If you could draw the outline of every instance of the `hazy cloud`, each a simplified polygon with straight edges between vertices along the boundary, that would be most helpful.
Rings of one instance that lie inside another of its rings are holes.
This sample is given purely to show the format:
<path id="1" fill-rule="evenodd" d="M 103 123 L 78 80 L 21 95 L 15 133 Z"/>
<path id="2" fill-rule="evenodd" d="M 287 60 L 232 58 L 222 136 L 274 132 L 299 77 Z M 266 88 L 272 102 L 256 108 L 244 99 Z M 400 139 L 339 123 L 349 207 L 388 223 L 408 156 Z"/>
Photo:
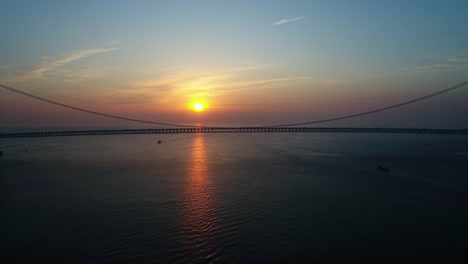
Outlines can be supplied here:
<path id="1" fill-rule="evenodd" d="M 455 63 L 468 63 L 468 57 L 451 57 L 447 59 L 448 62 Z"/>
<path id="2" fill-rule="evenodd" d="M 433 64 L 414 67 L 404 69 L 404 71 L 415 72 L 428 72 L 443 71 L 456 70 L 467 67 L 468 65 L 468 57 L 453 56 L 455 57 L 450 57 L 441 62 Z"/>
<path id="3" fill-rule="evenodd" d="M 287 77 L 285 78 L 280 78 L 262 79 L 246 81 L 238 81 L 222 83 L 219 84 L 219 91 L 228 92 L 236 91 L 246 89 L 250 89 L 266 86 L 270 87 L 274 84 L 282 83 L 287 82 L 300 81 L 305 80 L 316 79 L 313 77 Z"/>
<path id="4" fill-rule="evenodd" d="M 210 74 L 191 71 L 189 68 L 173 67 L 163 68 L 163 70 L 175 70 L 179 69 L 178 73 L 158 77 L 157 79 L 153 79 L 141 81 L 137 81 L 130 84 L 130 86 L 138 89 L 145 88 L 151 88 L 157 90 L 187 90 L 194 89 L 198 87 L 203 87 L 206 89 L 210 89 L 227 80 L 231 80 L 243 72 L 258 71 L 273 67 L 279 64 L 258 64 L 254 65 L 247 65 L 214 71 L 210 71 Z"/>
<path id="5" fill-rule="evenodd" d="M 291 22 L 300 20 L 304 17 L 302 16 L 298 17 L 289 19 L 284 19 L 277 21 L 271 24 L 274 26 L 275 26 Z"/>
<path id="6" fill-rule="evenodd" d="M 110 48 L 98 48 L 81 50 L 75 51 L 69 54 L 61 56 L 55 57 L 44 56 L 39 64 L 25 71 L 11 75 L 12 76 L 7 77 L 7 80 L 12 81 L 18 81 L 32 79 L 39 79 L 44 78 L 46 74 L 51 74 L 49 75 L 55 76 L 60 74 L 60 72 L 65 73 L 69 76 L 73 74 L 74 78 L 79 77 L 79 72 L 75 73 L 72 73 L 68 70 L 64 70 L 63 67 L 73 62 L 77 61 L 95 54 L 117 50 L 114 46 Z M 83 73 L 82 77 L 90 77 L 90 70 L 84 71 L 80 71 Z"/>
<path id="7" fill-rule="evenodd" d="M 196 97 L 217 96 L 227 94 L 244 90 L 261 89 L 278 86 L 280 83 L 293 82 L 312 79 L 312 77 L 296 77 L 260 78 L 250 78 L 246 79 L 242 77 L 244 72 L 259 71 L 278 65 L 276 64 L 251 64 L 242 66 L 224 69 L 207 73 L 183 71 L 179 74 L 166 75 L 153 79 L 133 82 L 128 84 L 133 92 L 144 93 L 160 102 L 172 98 L 178 98 L 182 96 Z"/>
<path id="8" fill-rule="evenodd" d="M 255 71 L 262 70 L 274 67 L 281 65 L 282 64 L 277 63 L 263 64 L 258 64 L 250 63 L 251 62 L 235 67 L 224 69 L 219 69 L 219 68 L 212 70 L 212 72 L 217 73 L 233 73 L 242 72 Z M 160 71 L 177 72 L 193 73 L 195 68 L 184 66 L 167 66 L 169 67 L 165 67 L 159 68 Z"/>
<path id="9" fill-rule="evenodd" d="M 230 73 L 242 72 L 251 71 L 255 71 L 262 70 L 278 66 L 279 64 L 262 64 L 258 65 L 249 65 L 241 67 L 228 69 L 226 70 L 221 71 L 221 72 Z"/>
<path id="10" fill-rule="evenodd" d="M 452 64 L 434 64 L 430 65 L 422 66 L 408 68 L 405 70 L 412 72 L 426 72 L 443 71 L 452 70 L 463 67 L 467 66 L 468 65 Z"/>
<path id="11" fill-rule="evenodd" d="M 85 79 L 100 78 L 105 76 L 110 69 L 106 68 L 100 68 L 93 66 L 82 66 L 78 67 L 62 68 L 54 70 L 47 76 L 60 78 L 62 80 L 68 82 L 79 82 Z"/>

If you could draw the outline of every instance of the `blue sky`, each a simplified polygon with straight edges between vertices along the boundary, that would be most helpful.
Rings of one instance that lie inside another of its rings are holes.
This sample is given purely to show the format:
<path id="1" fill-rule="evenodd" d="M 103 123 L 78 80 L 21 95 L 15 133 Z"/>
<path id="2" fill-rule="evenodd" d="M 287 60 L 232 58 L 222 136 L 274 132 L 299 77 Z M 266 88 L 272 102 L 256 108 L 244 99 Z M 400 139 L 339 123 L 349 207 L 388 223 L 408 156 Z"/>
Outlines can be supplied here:
<path id="1" fill-rule="evenodd" d="M 243 116 L 255 113 L 273 114 L 282 107 L 299 119 L 308 117 L 309 112 L 326 112 L 326 105 L 352 97 L 350 102 L 363 102 L 367 97 L 390 96 L 397 99 L 434 91 L 464 81 L 468 76 L 468 33 L 467 1 L 203 1 L 2 1 L 0 64 L 0 81 L 5 84 L 82 106 L 112 111 L 123 109 L 133 112 L 160 112 L 183 113 L 193 101 L 201 101 L 210 106 L 212 114 L 217 113 L 227 116 Z M 345 107 L 358 110 L 363 104 L 350 104 Z"/>

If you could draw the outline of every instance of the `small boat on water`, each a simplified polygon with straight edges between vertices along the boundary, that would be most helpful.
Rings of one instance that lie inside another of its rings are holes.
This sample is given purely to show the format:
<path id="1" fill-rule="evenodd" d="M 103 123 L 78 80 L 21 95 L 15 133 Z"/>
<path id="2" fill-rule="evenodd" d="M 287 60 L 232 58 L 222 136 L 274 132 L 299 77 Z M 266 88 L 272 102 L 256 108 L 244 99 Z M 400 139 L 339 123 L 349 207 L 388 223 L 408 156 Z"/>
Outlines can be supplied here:
<path id="1" fill-rule="evenodd" d="M 376 168 L 380 171 L 387 172 L 389 172 L 389 168 L 388 167 L 384 167 L 381 165 L 380 165 Z"/>
<path id="2" fill-rule="evenodd" d="M 161 142 L 163 141 L 159 140 L 158 139 L 157 144 L 161 144 Z"/>

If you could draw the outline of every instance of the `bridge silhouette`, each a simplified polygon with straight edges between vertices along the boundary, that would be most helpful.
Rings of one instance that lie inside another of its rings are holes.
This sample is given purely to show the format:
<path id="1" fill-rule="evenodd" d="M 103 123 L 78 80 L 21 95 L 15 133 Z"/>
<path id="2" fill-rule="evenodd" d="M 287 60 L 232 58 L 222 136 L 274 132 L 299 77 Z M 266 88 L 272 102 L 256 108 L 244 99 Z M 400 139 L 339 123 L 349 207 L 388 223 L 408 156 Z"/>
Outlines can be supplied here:
<path id="1" fill-rule="evenodd" d="M 41 97 L 0 83 L 0 138 L 71 136 L 101 135 L 136 134 L 198 133 L 263 133 L 283 132 L 290 133 L 294 132 L 377 133 L 405 133 L 428 134 L 468 134 L 468 100 L 467 95 L 468 80 L 451 87 L 419 97 L 390 105 L 365 111 L 349 114 L 303 122 L 263 126 L 203 126 L 178 124 L 139 119 L 95 111 L 78 107 Z"/>

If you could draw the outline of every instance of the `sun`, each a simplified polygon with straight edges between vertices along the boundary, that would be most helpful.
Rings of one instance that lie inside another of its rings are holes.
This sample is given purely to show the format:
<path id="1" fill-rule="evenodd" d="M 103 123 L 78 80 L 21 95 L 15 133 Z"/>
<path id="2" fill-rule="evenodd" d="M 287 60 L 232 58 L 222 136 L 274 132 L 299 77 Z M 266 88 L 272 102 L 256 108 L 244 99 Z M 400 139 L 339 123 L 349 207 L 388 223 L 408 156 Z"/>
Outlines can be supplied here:
<path id="1" fill-rule="evenodd" d="M 204 104 L 200 103 L 194 103 L 193 106 L 194 111 L 198 112 L 203 111 L 205 107 L 204 108 Z"/>

